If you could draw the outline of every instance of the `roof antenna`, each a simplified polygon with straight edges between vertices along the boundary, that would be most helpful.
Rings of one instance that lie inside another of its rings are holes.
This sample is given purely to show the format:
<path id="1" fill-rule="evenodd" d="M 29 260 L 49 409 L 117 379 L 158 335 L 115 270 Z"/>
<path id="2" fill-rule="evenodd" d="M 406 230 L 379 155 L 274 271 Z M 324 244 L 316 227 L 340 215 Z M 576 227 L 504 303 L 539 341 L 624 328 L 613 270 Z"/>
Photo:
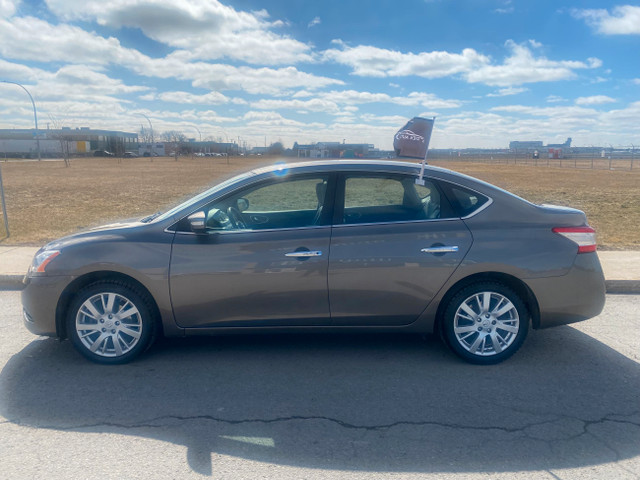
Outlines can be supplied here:
<path id="1" fill-rule="evenodd" d="M 415 180 L 415 184 L 424 185 L 424 173 L 427 157 L 428 147 L 436 116 L 430 119 L 419 117 L 415 117 L 396 133 L 394 137 L 394 149 L 398 157 L 420 158 L 422 161 L 419 177 Z"/>

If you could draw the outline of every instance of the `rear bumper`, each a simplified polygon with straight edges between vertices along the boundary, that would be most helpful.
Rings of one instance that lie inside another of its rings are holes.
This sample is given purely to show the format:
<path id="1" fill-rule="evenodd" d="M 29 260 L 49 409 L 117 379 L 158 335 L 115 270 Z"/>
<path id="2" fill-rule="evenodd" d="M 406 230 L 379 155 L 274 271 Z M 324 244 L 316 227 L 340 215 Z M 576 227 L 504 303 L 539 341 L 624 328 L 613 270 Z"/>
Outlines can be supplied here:
<path id="1" fill-rule="evenodd" d="M 56 319 L 56 310 L 60 296 L 62 292 L 71 279 L 71 277 L 62 276 L 48 277 L 31 277 L 27 276 L 24 280 L 25 286 L 21 293 L 21 297 L 23 308 L 23 321 L 27 329 L 31 332 L 37 335 L 52 336 L 57 336 Z"/>
<path id="2" fill-rule="evenodd" d="M 538 322 L 534 322 L 534 328 L 545 328 L 582 321 L 596 316 L 601 313 L 605 303 L 605 283 L 602 269 L 596 252 L 577 255 L 574 264 L 567 274 L 559 277 L 549 277 L 533 279 L 524 279 L 537 300 L 540 314 Z"/>

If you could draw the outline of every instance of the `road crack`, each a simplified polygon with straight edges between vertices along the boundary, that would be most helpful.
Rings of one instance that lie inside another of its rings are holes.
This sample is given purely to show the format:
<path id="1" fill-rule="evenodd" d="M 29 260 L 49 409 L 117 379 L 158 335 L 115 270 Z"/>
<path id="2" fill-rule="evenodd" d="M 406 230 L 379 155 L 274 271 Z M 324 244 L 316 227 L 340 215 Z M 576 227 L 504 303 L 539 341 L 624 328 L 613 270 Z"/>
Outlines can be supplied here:
<path id="1" fill-rule="evenodd" d="M 574 439 L 586 434 L 594 435 L 588 431 L 590 427 L 608 422 L 639 427 L 640 423 L 635 421 L 621 419 L 621 414 L 610 414 L 596 420 L 585 420 L 570 416 L 562 416 L 549 420 L 529 423 L 516 427 L 504 427 L 492 425 L 481 426 L 467 425 L 452 422 L 424 421 L 417 421 L 403 420 L 384 424 L 374 425 L 357 424 L 326 416 L 296 416 L 276 417 L 269 419 L 240 419 L 236 420 L 223 418 L 210 415 L 193 415 L 189 416 L 177 415 L 165 415 L 133 423 L 111 422 L 104 422 L 86 423 L 71 425 L 30 425 L 14 420 L 7 420 L 1 423 L 10 422 L 21 426 L 37 428 L 45 428 L 63 430 L 72 430 L 98 428 L 103 427 L 128 429 L 151 428 L 164 428 L 171 425 L 167 422 L 209 421 L 233 425 L 239 425 L 255 423 L 260 424 L 273 424 L 297 421 L 324 421 L 332 423 L 346 429 L 370 431 L 381 431 L 403 426 L 418 427 L 428 426 L 473 431 L 498 431 L 506 433 L 522 433 L 537 440 L 544 440 L 534 435 L 528 435 L 526 431 L 532 428 L 555 423 L 564 419 L 571 419 L 583 424 L 582 429 L 579 433 L 560 439 L 556 439 L 552 441 L 565 441 Z"/>

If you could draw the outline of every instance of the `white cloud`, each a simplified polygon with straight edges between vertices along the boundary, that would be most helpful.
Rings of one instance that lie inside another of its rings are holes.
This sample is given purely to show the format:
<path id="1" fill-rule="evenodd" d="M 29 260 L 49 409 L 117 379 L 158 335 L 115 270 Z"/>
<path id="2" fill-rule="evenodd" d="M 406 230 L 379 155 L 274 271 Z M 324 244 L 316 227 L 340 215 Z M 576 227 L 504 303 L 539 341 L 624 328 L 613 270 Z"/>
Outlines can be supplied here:
<path id="1" fill-rule="evenodd" d="M 462 106 L 462 101 L 442 99 L 433 94 L 418 92 L 413 92 L 406 96 L 399 96 L 393 97 L 384 93 L 375 93 L 363 91 L 349 90 L 343 90 L 318 93 L 322 98 L 330 100 L 340 104 L 345 104 L 350 105 L 372 103 L 391 103 L 404 106 L 421 106 L 429 108 L 456 108 Z"/>
<path id="2" fill-rule="evenodd" d="M 460 54 L 441 51 L 414 53 L 406 53 L 363 45 L 355 47 L 349 47 L 341 44 L 341 49 L 327 49 L 323 54 L 324 60 L 333 61 L 351 67 L 354 75 L 380 77 L 415 75 L 427 78 L 441 78 L 469 71 L 487 63 L 490 59 L 470 48 L 464 49 Z"/>
<path id="3" fill-rule="evenodd" d="M 511 52 L 502 64 L 493 64 L 490 58 L 470 48 L 464 49 L 460 54 L 441 51 L 415 53 L 405 53 L 368 46 L 349 47 L 340 41 L 335 41 L 341 49 L 329 49 L 322 54 L 325 60 L 334 61 L 351 67 L 355 75 L 376 77 L 405 76 L 413 75 L 429 78 L 438 78 L 452 76 L 458 74 L 471 83 L 482 83 L 492 86 L 508 87 L 528 83 L 563 80 L 576 77 L 574 70 L 601 67 L 602 61 L 596 58 L 589 58 L 586 62 L 578 61 L 554 61 L 542 56 L 535 57 L 529 47 L 508 40 L 505 45 Z M 529 45 L 537 48 L 542 45 L 534 40 L 528 40 Z"/>
<path id="4" fill-rule="evenodd" d="M 613 7 L 612 13 L 605 9 L 574 9 L 571 13 L 575 18 L 584 20 L 599 33 L 607 35 L 640 35 L 640 6 L 626 5 Z"/>
<path id="5" fill-rule="evenodd" d="M 316 16 L 309 22 L 308 27 L 310 28 L 320 24 L 321 22 L 321 21 L 320 17 Z"/>
<path id="6" fill-rule="evenodd" d="M 562 106 L 554 107 L 540 107 L 521 105 L 507 105 L 490 108 L 490 110 L 494 112 L 500 112 L 521 113 L 534 116 L 563 117 L 572 116 L 577 114 L 588 116 L 598 114 L 597 110 L 580 107 L 566 107 Z"/>
<path id="7" fill-rule="evenodd" d="M 177 51 L 164 58 L 151 58 L 134 49 L 123 47 L 117 38 L 105 38 L 77 27 L 65 24 L 53 25 L 45 21 L 31 17 L 21 17 L 8 20 L 0 19 L 0 54 L 6 58 L 52 62 L 63 62 L 93 65 L 105 65 L 112 64 L 127 68 L 140 75 L 159 78 L 174 78 L 191 81 L 193 86 L 213 90 L 244 90 L 250 93 L 261 94 L 275 94 L 294 88 L 316 89 L 332 85 L 342 85 L 343 81 L 313 75 L 301 71 L 292 66 L 274 69 L 266 67 L 258 68 L 201 62 L 192 62 L 183 51 Z M 46 56 L 43 52 L 42 45 L 47 45 Z"/>
<path id="8" fill-rule="evenodd" d="M 61 62 L 91 64 L 130 64 L 142 61 L 145 57 L 136 50 L 122 47 L 118 39 L 113 37 L 105 38 L 86 31 L 78 27 L 64 24 L 53 25 L 43 20 L 32 17 L 15 17 L 8 20 L 0 18 L 0 54 L 6 58 L 44 62 Z"/>
<path id="9" fill-rule="evenodd" d="M 9 17 L 13 15 L 16 11 L 18 6 L 21 2 L 21 0 L 0 0 L 0 17 Z"/>
<path id="10" fill-rule="evenodd" d="M 597 68 L 603 64 L 598 58 L 588 58 L 587 62 L 567 60 L 561 61 L 550 60 L 545 57 L 535 57 L 529 48 L 523 45 L 517 44 L 511 40 L 507 40 L 506 47 L 511 50 L 510 56 L 506 58 L 502 65 L 485 65 L 477 69 L 467 72 L 465 76 L 470 83 L 482 83 L 492 86 L 506 87 L 531 83 L 565 80 L 576 77 L 574 70 Z"/>
<path id="11" fill-rule="evenodd" d="M 9 62 L 1 58 L 0 59 L 0 79 L 24 82 L 27 81 L 32 81 L 38 77 L 41 70 L 30 67 L 20 64 Z"/>
<path id="12" fill-rule="evenodd" d="M 24 82 L 37 103 L 58 101 L 79 102 L 85 102 L 85 110 L 89 104 L 121 102 L 127 101 L 120 98 L 124 95 L 149 90 L 147 86 L 127 85 L 118 79 L 114 79 L 99 71 L 94 70 L 86 66 L 66 65 L 53 72 L 12 63 L 0 59 L 0 77 Z M 29 80 L 27 84 L 24 79 Z"/>
<path id="13" fill-rule="evenodd" d="M 307 100 L 292 99 L 290 100 L 268 99 L 262 99 L 251 104 L 252 108 L 263 110 L 289 109 L 319 112 L 323 112 L 331 114 L 335 114 L 340 112 L 340 109 L 336 103 L 332 101 L 319 98 L 314 98 Z"/>
<path id="14" fill-rule="evenodd" d="M 302 100 L 295 98 L 286 100 L 276 99 L 263 99 L 251 104 L 253 108 L 269 110 L 282 109 L 287 109 L 322 112 L 334 115 L 340 114 L 350 106 L 358 104 L 387 103 L 405 106 L 419 106 L 433 108 L 456 108 L 462 105 L 461 101 L 441 99 L 435 95 L 421 92 L 413 92 L 406 96 L 393 97 L 385 93 L 375 93 L 363 91 L 347 90 L 340 91 L 318 92 L 315 97 L 307 100 Z"/>
<path id="15" fill-rule="evenodd" d="M 277 69 L 266 68 L 237 67 L 223 64 L 191 63 L 175 62 L 177 68 L 170 68 L 175 61 L 171 59 L 163 59 L 158 61 L 154 60 L 147 62 L 148 67 L 142 66 L 137 70 L 139 74 L 168 78 L 172 77 L 187 80 L 191 80 L 194 87 L 216 90 L 243 90 L 249 93 L 256 94 L 276 95 L 291 88 L 300 88 L 315 89 L 333 85 L 341 85 L 342 81 L 326 77 L 320 77 L 300 71 L 293 67 L 285 67 Z"/>
<path id="16" fill-rule="evenodd" d="M 212 92 L 200 95 L 182 91 L 168 91 L 153 96 L 153 99 L 159 99 L 166 102 L 185 104 L 210 105 L 218 105 L 231 103 L 242 104 L 247 104 L 245 100 L 237 98 L 232 99 L 218 92 Z"/>
<path id="17" fill-rule="evenodd" d="M 305 123 L 283 117 L 280 113 L 271 111 L 271 112 L 262 112 L 249 111 L 241 118 L 250 126 L 274 126 L 278 127 L 283 126 L 306 127 L 324 127 L 325 125 L 321 123 Z"/>
<path id="18" fill-rule="evenodd" d="M 637 78 L 633 79 L 633 82 L 638 85 L 640 85 L 640 78 Z"/>
<path id="19" fill-rule="evenodd" d="M 549 95 L 548 97 L 547 95 L 546 101 L 549 103 L 555 103 L 562 102 L 566 101 L 566 99 L 562 97 L 554 95 Z"/>
<path id="20" fill-rule="evenodd" d="M 616 102 L 615 99 L 608 96 L 602 95 L 595 95 L 597 96 L 581 97 L 577 98 L 574 102 L 578 105 L 598 105 Z"/>
<path id="21" fill-rule="evenodd" d="M 363 114 L 360 119 L 371 124 L 387 124 L 394 125 L 398 128 L 401 128 L 407 121 L 409 119 L 405 116 L 396 115 L 390 116 L 383 116 L 372 114 Z"/>
<path id="22" fill-rule="evenodd" d="M 495 92 L 487 94 L 487 97 L 498 97 L 514 95 L 530 90 L 525 87 L 506 87 L 499 90 Z"/>
<path id="23" fill-rule="evenodd" d="M 281 21 L 269 22 L 267 11 L 251 12 L 239 11 L 216 0 L 192 0 L 188 3 L 169 0 L 46 0 L 51 11 L 64 20 L 96 20 L 99 24 L 115 28 L 128 27 L 141 29 L 149 38 L 184 51 L 190 58 L 207 60 L 211 59 L 230 58 L 260 65 L 288 64 L 313 60 L 309 45 L 272 31 L 284 25 Z"/>

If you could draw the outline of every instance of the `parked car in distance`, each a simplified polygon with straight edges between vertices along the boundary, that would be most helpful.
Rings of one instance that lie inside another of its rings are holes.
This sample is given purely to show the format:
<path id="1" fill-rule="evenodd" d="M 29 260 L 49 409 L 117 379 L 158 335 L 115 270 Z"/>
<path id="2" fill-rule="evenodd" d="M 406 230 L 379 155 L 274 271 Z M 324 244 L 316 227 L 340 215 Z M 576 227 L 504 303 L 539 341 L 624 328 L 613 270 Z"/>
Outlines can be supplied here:
<path id="1" fill-rule="evenodd" d="M 105 150 L 96 150 L 95 152 L 94 150 L 93 156 L 98 157 L 113 157 L 114 155 L 113 153 Z"/>
<path id="2" fill-rule="evenodd" d="M 595 235 L 583 212 L 570 208 L 532 204 L 490 184 L 445 169 L 427 166 L 423 182 L 419 181 L 420 165 L 405 162 L 341 160 L 278 165 L 253 170 L 223 182 L 164 213 L 96 228 L 51 242 L 37 252 L 25 280 L 22 296 L 25 326 L 35 334 L 69 338 L 78 351 L 92 361 L 110 364 L 127 362 L 142 353 L 158 335 L 177 336 L 247 332 L 357 331 L 439 333 L 458 356 L 472 363 L 491 364 L 507 359 L 522 345 L 529 330 L 581 321 L 599 314 L 604 306 L 604 279 L 596 251 Z"/>
<path id="3" fill-rule="evenodd" d="M 129 151 L 125 151 L 123 157 L 126 158 L 135 158 L 139 157 L 139 154 L 135 153 L 137 152 Z"/>

